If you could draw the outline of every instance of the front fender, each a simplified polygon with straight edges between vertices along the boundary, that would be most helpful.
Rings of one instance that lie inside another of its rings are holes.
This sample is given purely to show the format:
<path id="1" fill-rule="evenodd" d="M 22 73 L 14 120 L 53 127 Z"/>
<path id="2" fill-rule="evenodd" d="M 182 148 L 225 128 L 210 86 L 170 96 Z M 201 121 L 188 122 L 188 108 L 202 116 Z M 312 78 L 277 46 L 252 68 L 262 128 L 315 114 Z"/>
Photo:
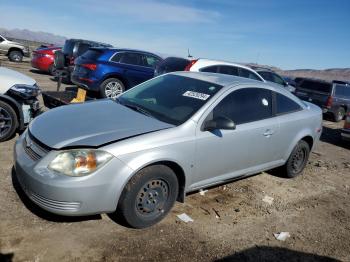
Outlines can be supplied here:
<path id="1" fill-rule="evenodd" d="M 5 102 L 12 106 L 16 113 L 18 118 L 19 124 L 18 128 L 19 130 L 23 130 L 24 128 L 24 118 L 22 108 L 21 106 L 16 100 L 9 96 L 5 94 L 0 94 L 0 100 Z"/>

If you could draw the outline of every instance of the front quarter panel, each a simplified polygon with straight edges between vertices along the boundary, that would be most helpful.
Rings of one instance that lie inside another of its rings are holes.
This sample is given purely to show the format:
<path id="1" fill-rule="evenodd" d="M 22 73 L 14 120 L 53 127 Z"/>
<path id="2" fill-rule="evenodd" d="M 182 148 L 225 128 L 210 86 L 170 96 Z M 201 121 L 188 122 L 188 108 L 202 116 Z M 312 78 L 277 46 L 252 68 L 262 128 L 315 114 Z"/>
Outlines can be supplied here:
<path id="1" fill-rule="evenodd" d="M 190 120 L 181 126 L 155 132 L 124 140 L 104 147 L 103 149 L 117 157 L 133 170 L 133 173 L 125 180 L 125 185 L 129 179 L 140 170 L 145 167 L 160 162 L 169 161 L 174 163 L 181 167 L 184 172 L 186 179 L 186 186 L 190 184 L 193 171 L 193 167 L 195 147 L 195 128 L 196 124 Z"/>

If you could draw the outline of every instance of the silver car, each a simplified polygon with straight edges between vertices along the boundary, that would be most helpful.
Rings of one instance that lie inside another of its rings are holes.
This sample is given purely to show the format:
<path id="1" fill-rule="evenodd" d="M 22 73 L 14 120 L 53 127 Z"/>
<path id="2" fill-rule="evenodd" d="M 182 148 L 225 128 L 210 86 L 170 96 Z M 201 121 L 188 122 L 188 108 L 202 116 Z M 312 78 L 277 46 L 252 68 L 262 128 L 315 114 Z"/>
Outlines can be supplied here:
<path id="1" fill-rule="evenodd" d="M 118 97 L 117 101 L 105 100 L 65 106 L 51 110 L 37 117 L 17 141 L 15 147 L 15 167 L 17 180 L 31 200 L 44 209 L 57 214 L 71 216 L 114 212 L 131 227 L 140 228 L 151 226 L 161 220 L 169 211 L 176 200 L 184 201 L 186 193 L 281 166 L 288 178 L 301 174 L 307 162 L 310 152 L 320 136 L 322 128 L 322 112 L 317 106 L 303 102 L 287 91 L 261 82 L 233 76 L 207 73 L 178 72 L 156 77 L 133 88 Z"/>

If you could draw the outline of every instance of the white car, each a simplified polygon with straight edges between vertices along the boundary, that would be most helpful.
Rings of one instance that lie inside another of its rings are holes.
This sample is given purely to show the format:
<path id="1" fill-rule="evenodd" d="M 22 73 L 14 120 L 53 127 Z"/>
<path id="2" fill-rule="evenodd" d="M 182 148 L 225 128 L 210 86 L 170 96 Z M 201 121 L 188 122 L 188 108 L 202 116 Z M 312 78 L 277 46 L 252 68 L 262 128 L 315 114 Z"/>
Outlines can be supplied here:
<path id="1" fill-rule="evenodd" d="M 35 80 L 23 74 L 4 67 L 0 67 L 0 142 L 10 139 L 16 131 L 24 130 L 31 120 L 36 116 L 39 111 L 39 102 L 37 98 L 40 92 Z"/>
<path id="2" fill-rule="evenodd" d="M 161 75 L 165 73 L 177 71 L 207 72 L 224 74 L 243 77 L 263 82 L 268 82 L 280 87 L 284 88 L 291 92 L 295 92 L 295 88 L 287 84 L 282 78 L 275 74 L 277 80 L 281 79 L 280 82 L 273 79 L 267 78 L 260 74 L 252 68 L 245 66 L 241 64 L 224 61 L 207 59 L 203 59 L 203 58 L 191 60 L 185 58 L 173 57 L 168 57 L 158 64 L 155 70 L 155 76 Z M 269 73 L 273 71 L 270 70 Z"/>

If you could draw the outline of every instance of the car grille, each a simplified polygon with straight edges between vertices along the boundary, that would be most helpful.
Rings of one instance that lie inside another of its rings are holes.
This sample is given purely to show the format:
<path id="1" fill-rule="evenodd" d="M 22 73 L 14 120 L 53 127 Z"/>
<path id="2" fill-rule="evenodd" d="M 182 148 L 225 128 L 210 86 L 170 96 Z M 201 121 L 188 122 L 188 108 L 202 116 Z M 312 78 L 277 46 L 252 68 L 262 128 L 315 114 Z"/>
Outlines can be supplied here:
<path id="1" fill-rule="evenodd" d="M 39 160 L 46 155 L 49 151 L 48 149 L 41 146 L 33 139 L 29 133 L 30 132 L 27 132 L 24 139 L 23 140 L 23 146 L 24 150 L 27 154 L 32 160 L 37 161 Z"/>
<path id="2" fill-rule="evenodd" d="M 52 200 L 39 195 L 34 193 L 30 191 L 27 191 L 28 194 L 32 201 L 41 206 L 51 209 L 66 211 L 76 211 L 80 208 L 81 204 L 82 203 L 76 202 L 68 202 Z"/>

